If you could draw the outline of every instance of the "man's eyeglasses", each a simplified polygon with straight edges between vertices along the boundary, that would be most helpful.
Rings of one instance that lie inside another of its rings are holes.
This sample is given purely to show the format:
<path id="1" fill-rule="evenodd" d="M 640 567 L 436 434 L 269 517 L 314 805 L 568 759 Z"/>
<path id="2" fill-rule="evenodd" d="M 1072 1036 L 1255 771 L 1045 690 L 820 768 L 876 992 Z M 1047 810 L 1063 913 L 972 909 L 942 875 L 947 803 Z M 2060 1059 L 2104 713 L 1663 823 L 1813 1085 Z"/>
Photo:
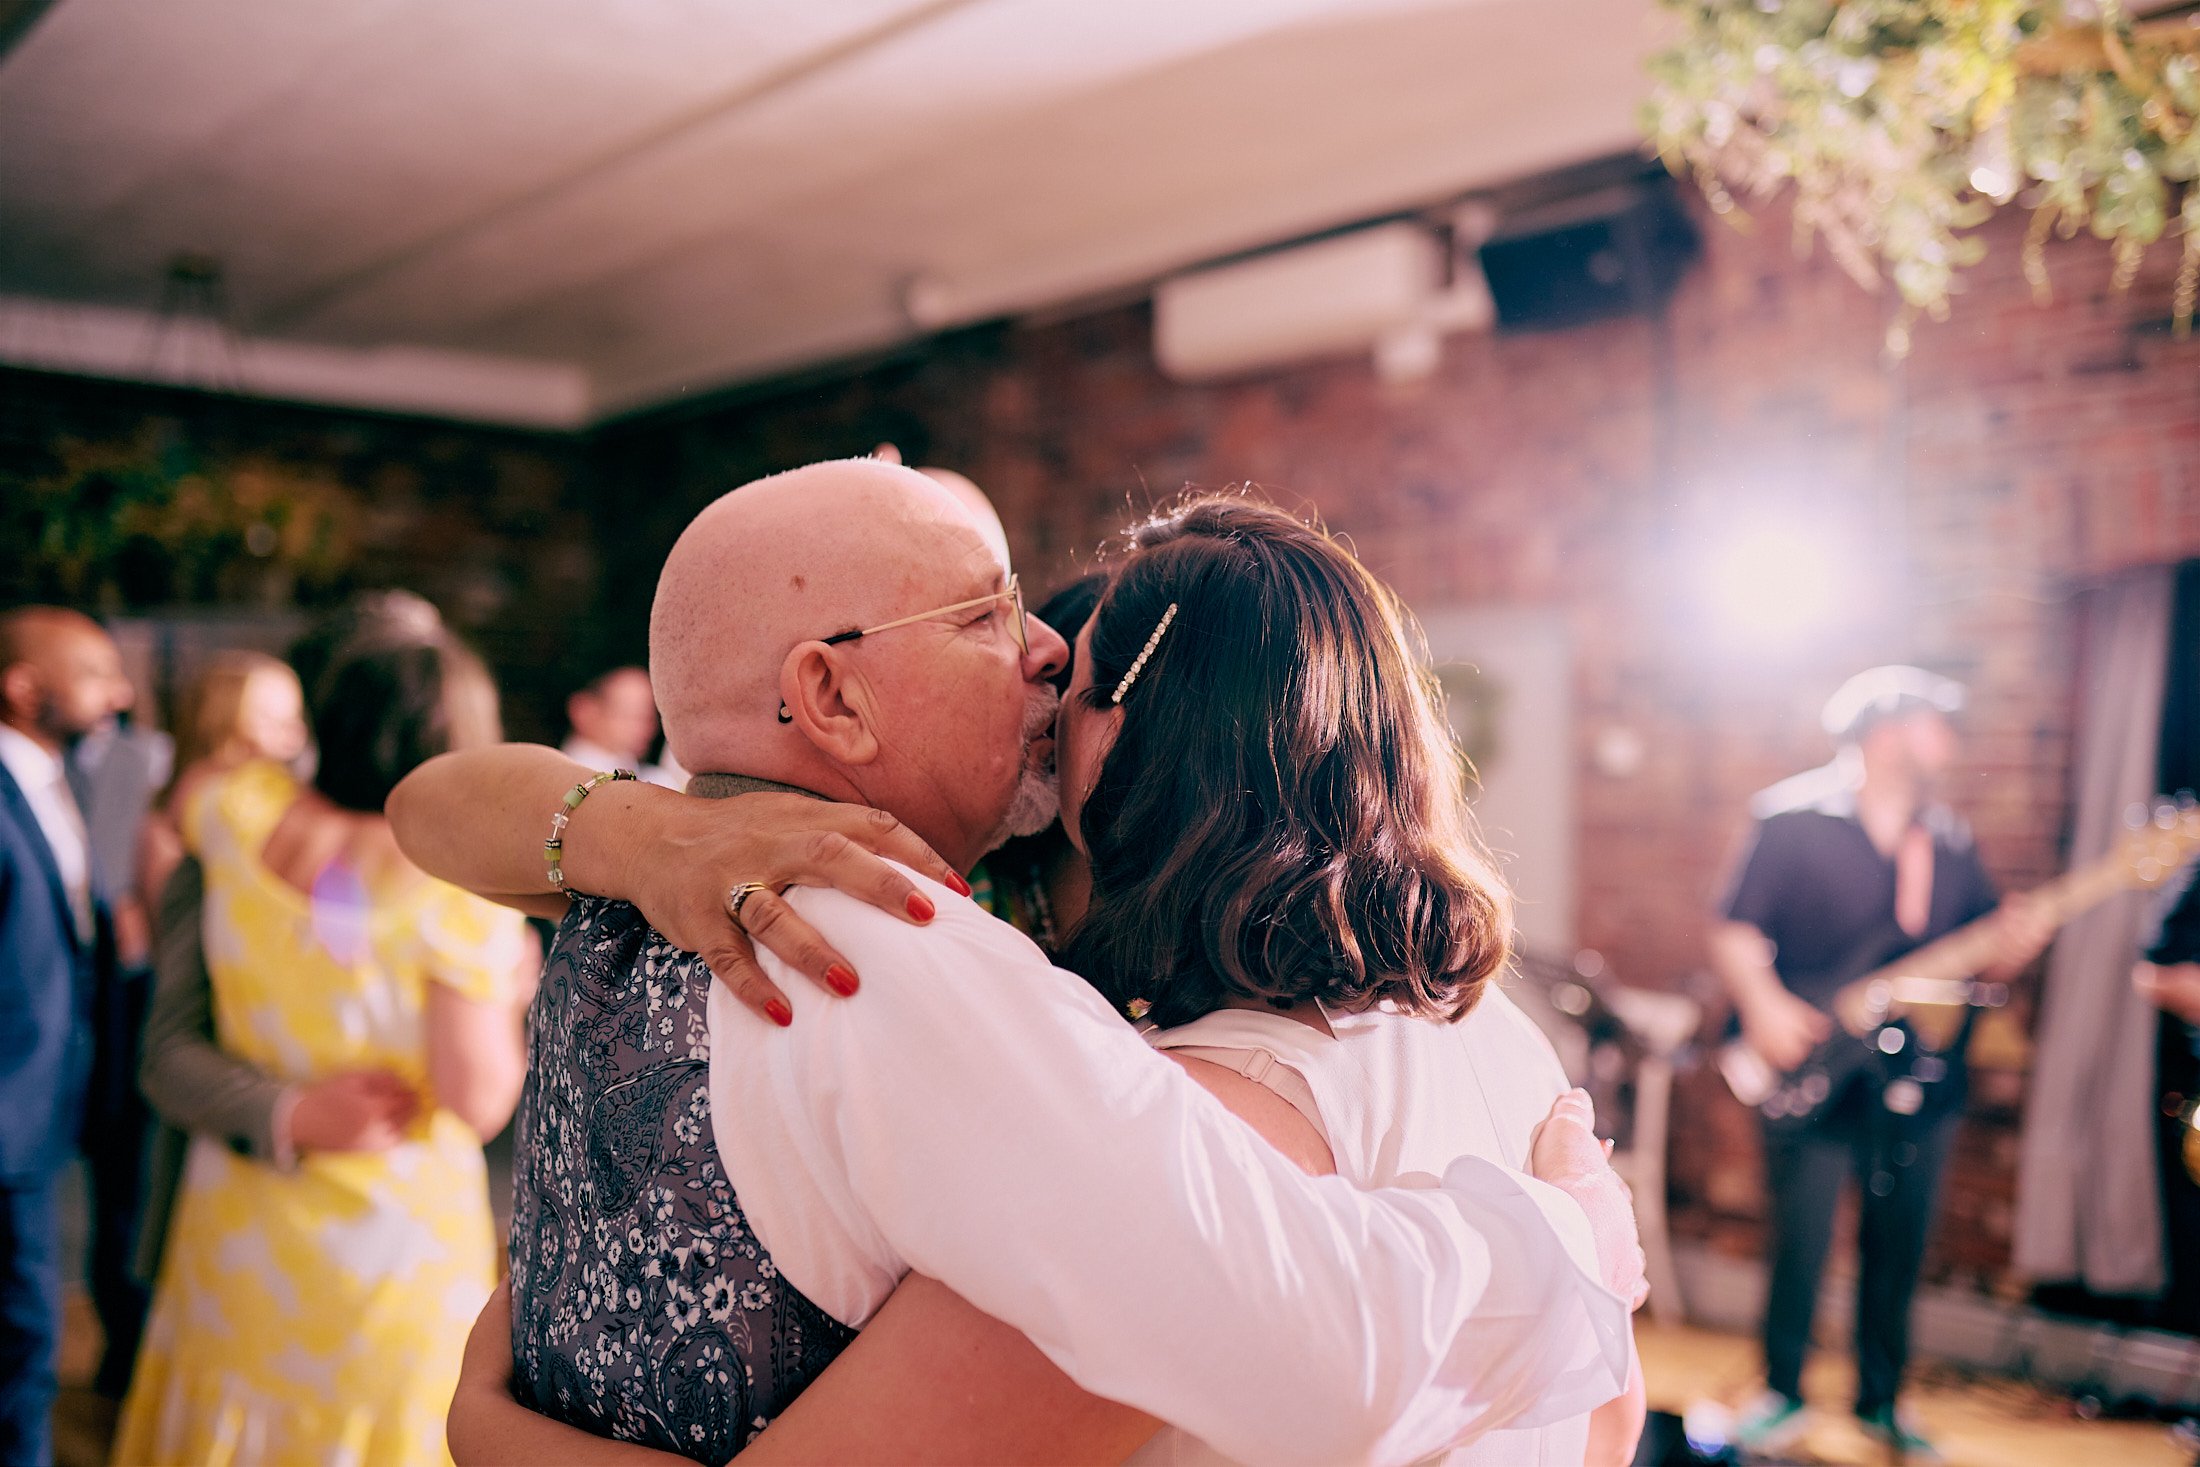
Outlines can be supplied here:
<path id="1" fill-rule="evenodd" d="M 1021 655 L 1029 658 L 1029 641 L 1024 604 L 1021 597 L 1019 578 L 1012 574 L 1003 590 L 901 618 L 874 626 L 846 631 L 820 639 L 826 645 L 837 645 L 933 618 L 982 606 L 1005 599 L 1010 602 L 1012 613 L 1011 627 Z M 791 714 L 783 701 L 776 716 L 781 724 L 792 722 Z"/>
<path id="2" fill-rule="evenodd" d="M 1005 587 L 1000 591 L 904 617 L 871 627 L 847 631 L 821 639 L 825 645 L 836 645 L 954 612 L 966 610 L 1004 599 L 1010 600 L 1013 612 L 1012 628 L 1021 653 L 1028 658 L 1029 652 L 1028 633 L 1018 577 L 1012 574 Z"/>

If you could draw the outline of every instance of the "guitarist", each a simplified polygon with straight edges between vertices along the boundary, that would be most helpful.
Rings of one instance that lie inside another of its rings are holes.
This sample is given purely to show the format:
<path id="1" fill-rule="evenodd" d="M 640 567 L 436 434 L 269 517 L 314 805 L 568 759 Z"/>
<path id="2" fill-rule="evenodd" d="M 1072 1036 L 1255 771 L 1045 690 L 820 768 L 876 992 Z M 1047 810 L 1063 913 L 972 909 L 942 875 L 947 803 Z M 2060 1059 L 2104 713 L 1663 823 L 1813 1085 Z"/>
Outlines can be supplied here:
<path id="1" fill-rule="evenodd" d="M 1752 805 L 1757 825 L 1710 936 L 1710 962 L 1730 991 L 1747 1042 L 1782 1071 L 1795 1069 L 1835 1027 L 1825 1008 L 1844 983 L 1995 910 L 1999 900 L 1964 823 L 1938 798 L 1958 751 L 1952 718 L 1964 704 L 1962 685 L 1914 667 L 1887 666 L 1861 673 L 1844 684 L 1826 705 L 1823 724 L 1840 749 L 1834 763 L 1763 791 Z M 1891 1114 L 1877 1085 L 1856 1085 L 1822 1115 L 1799 1126 L 1765 1127 L 1772 1265 L 1763 1335 L 1767 1386 L 1737 1424 L 1737 1444 L 1752 1453 L 1777 1454 L 1809 1430 L 1799 1381 L 1843 1180 L 1853 1172 L 1863 1188 L 1856 1331 L 1858 1421 L 1868 1435 L 1914 1461 L 1939 1458 L 1895 1406 L 1908 1349 L 1908 1318 L 1941 1174 L 1965 1093 L 1960 1041 L 1942 1060 L 1947 1072 L 1908 1117 Z M 2038 955 L 2054 929 L 2045 915 L 2014 901 L 2005 908 L 1991 979 L 2011 977 Z"/>

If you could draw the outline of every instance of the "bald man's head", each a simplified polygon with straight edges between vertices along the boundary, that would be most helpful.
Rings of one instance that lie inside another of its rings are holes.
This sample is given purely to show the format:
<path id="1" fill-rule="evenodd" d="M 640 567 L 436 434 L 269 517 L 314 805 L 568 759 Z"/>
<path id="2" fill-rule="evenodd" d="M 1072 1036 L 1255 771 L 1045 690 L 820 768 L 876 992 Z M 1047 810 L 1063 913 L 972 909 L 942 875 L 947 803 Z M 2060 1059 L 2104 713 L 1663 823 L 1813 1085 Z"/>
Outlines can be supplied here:
<path id="1" fill-rule="evenodd" d="M 0 720 L 53 748 L 76 740 L 130 705 L 134 695 L 111 637 L 94 621 L 80 613 L 58 607 L 30 606 L 0 614 Z"/>
<path id="2" fill-rule="evenodd" d="M 918 471 L 945 489 L 963 505 L 980 533 L 1005 567 L 1010 564 L 1011 556 L 1004 524 L 990 499 L 972 479 L 954 470 L 930 466 L 920 466 Z"/>
<path id="3" fill-rule="evenodd" d="M 1017 645 L 1013 607 L 1006 597 L 934 617 L 926 613 L 1004 590 L 1006 570 L 967 509 L 951 492 L 917 471 L 867 458 L 812 465 L 752 483 L 714 502 L 691 523 L 667 558 L 651 614 L 650 671 L 672 755 L 690 771 L 762 776 L 888 809 L 955 860 L 958 847 L 994 836 L 1027 766 L 1032 704 L 1045 699 L 1044 673 L 1065 655 L 1059 638 L 1036 626 L 1030 656 Z M 822 639 L 921 615 L 908 625 L 826 647 Z"/>

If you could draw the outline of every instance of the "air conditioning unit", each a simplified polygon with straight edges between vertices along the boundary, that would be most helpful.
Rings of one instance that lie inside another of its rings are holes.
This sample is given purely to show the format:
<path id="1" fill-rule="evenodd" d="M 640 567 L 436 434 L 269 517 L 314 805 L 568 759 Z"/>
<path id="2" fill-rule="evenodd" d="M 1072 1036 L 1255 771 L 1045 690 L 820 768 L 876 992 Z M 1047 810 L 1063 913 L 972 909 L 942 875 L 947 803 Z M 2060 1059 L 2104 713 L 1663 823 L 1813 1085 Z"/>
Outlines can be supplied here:
<path id="1" fill-rule="evenodd" d="M 1372 351 L 1381 374 L 1393 380 L 1425 375 L 1437 365 L 1442 334 L 1461 329 L 1486 329 L 1494 319 L 1494 306 L 1470 253 L 1462 260 L 1454 253 L 1454 232 L 1404 220 L 1370 227 L 1173 277 L 1160 284 L 1154 296 L 1154 352 L 1163 371 L 1180 382 L 1208 381 L 1327 356 Z"/>

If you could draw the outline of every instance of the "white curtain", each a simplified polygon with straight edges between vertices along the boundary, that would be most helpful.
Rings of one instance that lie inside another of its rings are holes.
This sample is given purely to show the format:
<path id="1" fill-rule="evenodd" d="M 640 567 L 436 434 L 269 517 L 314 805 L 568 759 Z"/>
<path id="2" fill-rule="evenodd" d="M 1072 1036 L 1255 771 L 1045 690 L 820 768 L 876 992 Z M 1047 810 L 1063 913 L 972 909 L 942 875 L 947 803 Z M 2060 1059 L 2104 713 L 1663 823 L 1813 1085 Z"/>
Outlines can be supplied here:
<path id="1" fill-rule="evenodd" d="M 2037 1281 L 2075 1281 L 2100 1294 L 2146 1295 L 2164 1287 L 2163 1234 L 2153 1145 L 2155 1009 L 2134 992 L 2128 978 L 2149 896 L 2126 891 L 2066 926 L 2049 957 L 2024 1129 L 2013 1261 L 2018 1274 Z M 2075 755 L 2071 862 L 2090 862 L 2112 849 L 2123 833 L 2126 810 L 2154 796 L 2173 589 L 2173 571 L 2162 567 L 2129 575 L 2092 594 L 2080 666 L 2083 686 Z"/>

